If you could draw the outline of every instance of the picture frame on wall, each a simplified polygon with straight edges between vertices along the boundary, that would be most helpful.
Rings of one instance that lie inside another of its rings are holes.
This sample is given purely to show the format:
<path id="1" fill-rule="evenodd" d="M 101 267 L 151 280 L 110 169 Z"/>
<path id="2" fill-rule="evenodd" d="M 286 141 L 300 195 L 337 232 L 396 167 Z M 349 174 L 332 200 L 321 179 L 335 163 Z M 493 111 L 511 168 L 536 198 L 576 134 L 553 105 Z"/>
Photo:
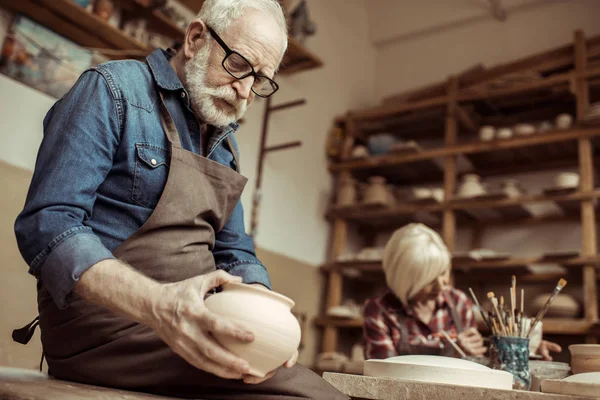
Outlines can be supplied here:
<path id="1" fill-rule="evenodd" d="M 103 61 L 91 52 L 71 41 L 59 35 L 39 24 L 21 15 L 16 15 L 10 27 L 4 41 L 0 55 L 0 73 L 34 88 L 56 98 L 62 98 L 74 84 L 82 72 L 91 66 Z"/>

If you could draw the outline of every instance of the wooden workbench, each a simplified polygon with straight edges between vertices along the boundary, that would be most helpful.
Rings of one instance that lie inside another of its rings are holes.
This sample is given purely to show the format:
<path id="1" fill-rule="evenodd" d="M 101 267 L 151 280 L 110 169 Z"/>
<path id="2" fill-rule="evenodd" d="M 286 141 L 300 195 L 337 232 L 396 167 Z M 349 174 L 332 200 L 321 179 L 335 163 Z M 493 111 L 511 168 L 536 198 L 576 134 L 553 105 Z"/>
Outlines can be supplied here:
<path id="1" fill-rule="evenodd" d="M 479 399 L 496 400 L 590 400 L 590 397 L 555 395 L 524 391 L 491 389 L 443 384 L 427 383 L 412 381 L 407 381 L 388 378 L 382 378 L 334 373 L 325 373 L 323 378 L 340 391 L 354 399 L 383 400 L 471 400 Z"/>

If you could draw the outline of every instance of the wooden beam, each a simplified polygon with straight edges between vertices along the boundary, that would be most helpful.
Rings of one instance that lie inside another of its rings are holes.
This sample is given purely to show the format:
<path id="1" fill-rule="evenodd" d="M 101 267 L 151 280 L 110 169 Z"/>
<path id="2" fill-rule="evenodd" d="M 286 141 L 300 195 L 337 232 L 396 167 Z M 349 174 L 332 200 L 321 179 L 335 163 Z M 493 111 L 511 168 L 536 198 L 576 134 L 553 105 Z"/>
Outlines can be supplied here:
<path id="1" fill-rule="evenodd" d="M 445 132 L 445 144 L 446 148 L 450 148 L 456 145 L 458 135 L 457 116 L 457 104 L 456 99 L 458 88 L 458 81 L 456 77 L 450 77 L 447 84 L 448 98 Z M 444 199 L 448 200 L 453 198 L 456 186 L 457 162 L 456 156 L 452 155 L 447 155 L 444 160 Z M 442 234 L 444 241 L 450 252 L 454 251 L 456 238 L 456 218 L 454 210 L 450 209 L 444 209 L 443 214 L 443 219 Z"/>
<path id="2" fill-rule="evenodd" d="M 585 39 L 582 31 L 578 30 L 575 34 L 575 68 L 578 75 L 576 79 L 577 119 L 582 120 L 589 106 L 589 90 L 586 79 L 582 76 L 587 68 L 587 52 Z M 593 199 L 582 201 L 581 208 L 581 214 L 583 249 L 583 256 L 595 256 L 597 252 L 595 205 Z M 583 270 L 583 281 L 584 313 L 587 321 L 595 323 L 598 319 L 598 300 L 596 276 L 596 270 L 594 265 L 586 265 Z M 594 184 L 593 147 L 589 138 L 581 138 L 578 143 L 579 159 L 580 190 L 585 191 L 593 189 Z"/>
<path id="3" fill-rule="evenodd" d="M 472 132 L 477 132 L 479 128 L 479 124 L 475 120 L 471 114 L 463 107 L 457 105 L 456 110 L 456 115 L 463 127 Z"/>
<path id="4" fill-rule="evenodd" d="M 568 130 L 558 130 L 551 132 L 523 137 L 515 137 L 510 139 L 487 142 L 473 142 L 460 145 L 444 147 L 425 151 L 419 153 L 406 155 L 400 154 L 394 154 L 363 159 L 330 164 L 329 171 L 354 170 L 368 169 L 388 166 L 392 166 L 424 160 L 428 160 L 453 155 L 479 153 L 530 146 L 567 141 L 596 136 L 600 136 L 600 127 L 594 127 L 592 128 L 576 128 Z"/>

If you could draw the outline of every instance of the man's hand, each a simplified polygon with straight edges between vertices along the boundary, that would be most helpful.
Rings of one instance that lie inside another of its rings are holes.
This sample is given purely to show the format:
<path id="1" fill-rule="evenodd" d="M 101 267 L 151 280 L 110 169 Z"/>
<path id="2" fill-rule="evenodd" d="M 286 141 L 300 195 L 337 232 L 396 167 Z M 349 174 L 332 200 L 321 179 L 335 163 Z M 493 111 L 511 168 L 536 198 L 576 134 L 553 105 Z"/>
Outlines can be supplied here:
<path id="1" fill-rule="evenodd" d="M 263 382 L 273 377 L 276 373 L 277 369 L 268 373 L 265 377 L 261 378 L 256 377 L 248 375 L 243 378 L 244 383 L 249 384 L 258 384 Z M 298 356 L 298 351 L 296 350 L 290 359 L 282 365 L 286 368 L 292 368 L 296 364 Z"/>
<path id="2" fill-rule="evenodd" d="M 173 351 L 195 367 L 223 378 L 240 379 L 246 375 L 250 368 L 248 362 L 234 355 L 224 348 L 214 339 L 213 334 L 226 335 L 243 342 L 250 342 L 254 340 L 254 336 L 251 331 L 241 324 L 214 314 L 209 311 L 204 304 L 204 295 L 212 289 L 228 282 L 241 282 L 242 278 L 233 276 L 221 270 L 205 275 L 192 278 L 179 282 L 161 285 L 161 292 L 156 296 L 152 311 L 153 317 L 149 324 L 161 339 L 171 347 Z"/>
<path id="3" fill-rule="evenodd" d="M 542 358 L 547 361 L 552 361 L 553 359 L 551 355 L 550 356 L 550 351 L 555 352 L 561 352 L 562 350 L 561 346 L 556 343 L 547 341 L 546 340 L 542 340 L 537 350 L 537 354 L 538 354 L 544 357 Z"/>
<path id="4" fill-rule="evenodd" d="M 468 355 L 478 357 L 484 355 L 487 349 L 483 344 L 483 338 L 476 328 L 472 327 L 458 335 L 458 344 L 463 351 Z"/>

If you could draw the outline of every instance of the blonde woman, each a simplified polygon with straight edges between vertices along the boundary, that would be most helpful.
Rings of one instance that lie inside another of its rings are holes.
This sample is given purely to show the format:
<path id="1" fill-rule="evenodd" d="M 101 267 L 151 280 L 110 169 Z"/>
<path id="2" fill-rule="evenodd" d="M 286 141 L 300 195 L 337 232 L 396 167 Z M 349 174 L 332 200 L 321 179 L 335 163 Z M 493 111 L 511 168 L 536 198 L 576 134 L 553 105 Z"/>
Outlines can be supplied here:
<path id="1" fill-rule="evenodd" d="M 477 330 L 471 302 L 463 292 L 449 285 L 451 258 L 449 251 L 438 234 L 423 224 L 409 224 L 394 233 L 384 249 L 383 266 L 387 284 L 390 291 L 380 297 L 367 300 L 364 313 L 365 358 L 370 359 L 381 359 L 399 355 L 413 354 L 455 355 L 453 348 L 444 338 L 440 332 L 444 331 L 456 339 L 456 343 L 470 356 L 482 356 L 487 350 L 483 343 L 483 338 Z"/>

